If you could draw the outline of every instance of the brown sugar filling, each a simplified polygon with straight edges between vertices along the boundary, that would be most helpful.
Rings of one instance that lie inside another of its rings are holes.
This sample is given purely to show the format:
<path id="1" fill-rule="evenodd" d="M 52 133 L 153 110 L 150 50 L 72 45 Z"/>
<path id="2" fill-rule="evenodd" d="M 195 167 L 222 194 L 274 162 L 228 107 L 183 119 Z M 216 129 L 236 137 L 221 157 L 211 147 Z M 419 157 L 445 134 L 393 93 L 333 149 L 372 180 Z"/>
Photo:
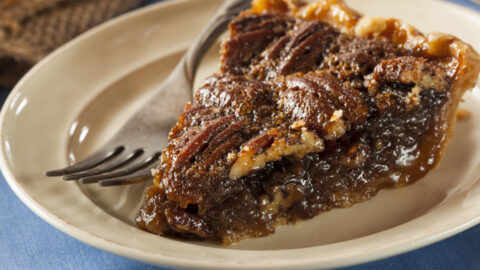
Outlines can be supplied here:
<path id="1" fill-rule="evenodd" d="M 146 192 L 145 202 L 137 219 L 138 226 L 155 234 L 211 239 L 231 243 L 245 238 L 263 236 L 274 232 L 275 226 L 313 217 L 322 212 L 337 207 L 347 207 L 370 198 L 381 188 L 405 186 L 418 180 L 438 164 L 450 137 L 457 106 L 462 94 L 474 84 L 479 73 L 478 55 L 468 46 L 452 36 L 440 35 L 423 36 L 420 32 L 397 21 L 362 17 L 338 1 L 323 1 L 307 6 L 295 5 L 293 1 L 255 0 L 251 10 L 240 14 L 230 25 L 230 37 L 223 43 L 220 73 L 211 76 L 196 92 L 194 101 L 188 104 L 170 134 L 168 147 L 163 151 L 161 166 L 156 170 L 154 184 Z M 344 16 L 334 17 L 340 10 Z"/>

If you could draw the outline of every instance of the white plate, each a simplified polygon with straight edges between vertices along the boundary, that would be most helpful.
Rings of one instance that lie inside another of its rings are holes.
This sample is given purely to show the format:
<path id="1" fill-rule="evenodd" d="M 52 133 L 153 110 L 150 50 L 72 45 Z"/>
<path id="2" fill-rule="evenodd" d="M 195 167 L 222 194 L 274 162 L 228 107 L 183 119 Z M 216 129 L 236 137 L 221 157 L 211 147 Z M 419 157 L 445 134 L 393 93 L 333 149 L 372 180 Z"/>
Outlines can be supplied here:
<path id="1" fill-rule="evenodd" d="M 344 266 L 386 257 L 427 245 L 473 226 L 480 221 L 480 144 L 480 94 L 478 89 L 466 95 L 463 107 L 470 110 L 473 118 L 459 123 L 442 165 L 416 184 L 405 188 L 381 191 L 374 199 L 347 209 L 337 209 L 295 226 L 282 226 L 272 236 L 244 241 L 229 248 L 209 243 L 187 242 L 156 236 L 137 229 L 133 223 L 145 183 L 127 187 L 99 188 L 95 185 L 84 186 L 54 178 L 42 177 L 42 171 L 61 167 L 78 157 L 82 157 L 100 145 L 161 81 L 186 47 L 219 4 L 219 0 L 197 0 L 193 1 L 172 1 L 145 8 L 109 22 L 83 35 L 46 58 L 26 75 L 11 93 L 1 112 L 1 166 L 3 174 L 16 194 L 37 214 L 55 227 L 84 242 L 120 255 L 159 265 L 195 268 L 303 268 Z M 477 13 L 444 2 L 407 0 L 393 2 L 377 0 L 350 1 L 353 6 L 365 14 L 399 17 L 426 31 L 443 31 L 453 33 L 473 45 L 480 45 L 480 17 Z M 218 43 L 204 61 L 199 78 L 214 71 L 218 62 Z"/>

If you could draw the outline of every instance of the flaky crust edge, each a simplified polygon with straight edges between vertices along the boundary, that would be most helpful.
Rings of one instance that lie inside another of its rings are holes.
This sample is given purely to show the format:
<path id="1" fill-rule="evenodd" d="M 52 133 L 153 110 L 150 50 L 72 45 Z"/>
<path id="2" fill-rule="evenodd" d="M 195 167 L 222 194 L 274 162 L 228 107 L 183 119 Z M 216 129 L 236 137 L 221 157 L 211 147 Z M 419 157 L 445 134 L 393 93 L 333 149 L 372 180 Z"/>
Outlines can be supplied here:
<path id="1" fill-rule="evenodd" d="M 425 34 L 421 32 L 414 27 L 398 19 L 364 16 L 350 7 L 341 0 L 321 0 L 308 4 L 298 0 L 253 0 L 251 9 L 245 12 L 257 14 L 268 12 L 283 13 L 300 19 L 326 22 L 346 33 L 361 36 L 385 36 L 401 47 L 415 51 L 427 58 L 434 58 L 443 57 L 452 59 L 451 65 L 455 65 L 450 91 L 451 96 L 444 118 L 447 123 L 446 135 L 439 150 L 439 155 L 434 164 L 434 168 L 438 166 L 440 161 L 453 134 L 453 130 L 456 120 L 456 112 L 465 92 L 472 89 L 476 84 L 480 71 L 480 57 L 473 47 L 453 35 L 437 32 Z"/>

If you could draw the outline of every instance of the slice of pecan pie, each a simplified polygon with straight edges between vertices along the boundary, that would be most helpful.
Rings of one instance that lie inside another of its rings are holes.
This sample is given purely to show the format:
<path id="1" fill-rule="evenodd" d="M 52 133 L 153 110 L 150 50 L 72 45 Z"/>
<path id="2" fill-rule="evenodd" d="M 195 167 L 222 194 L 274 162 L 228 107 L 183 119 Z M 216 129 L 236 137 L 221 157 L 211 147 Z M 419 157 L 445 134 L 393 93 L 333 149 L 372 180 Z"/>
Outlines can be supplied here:
<path id="1" fill-rule="evenodd" d="M 275 226 L 309 218 L 335 207 L 347 207 L 370 198 L 382 187 L 400 187 L 417 181 L 438 164 L 452 133 L 456 109 L 464 92 L 474 87 L 480 68 L 479 56 L 470 46 L 452 36 L 444 34 L 423 34 L 412 27 L 394 19 L 371 18 L 360 15 L 338 0 L 325 0 L 308 5 L 284 0 L 254 0 L 251 9 L 239 15 L 230 25 L 230 36 L 222 45 L 221 72 L 210 77 L 196 93 L 194 102 L 188 104 L 170 134 L 168 147 L 163 151 L 161 166 L 155 170 L 154 184 L 146 192 L 146 199 L 137 219 L 138 226 L 155 234 L 191 236 L 232 243 L 248 237 L 264 236 L 274 232 Z"/>

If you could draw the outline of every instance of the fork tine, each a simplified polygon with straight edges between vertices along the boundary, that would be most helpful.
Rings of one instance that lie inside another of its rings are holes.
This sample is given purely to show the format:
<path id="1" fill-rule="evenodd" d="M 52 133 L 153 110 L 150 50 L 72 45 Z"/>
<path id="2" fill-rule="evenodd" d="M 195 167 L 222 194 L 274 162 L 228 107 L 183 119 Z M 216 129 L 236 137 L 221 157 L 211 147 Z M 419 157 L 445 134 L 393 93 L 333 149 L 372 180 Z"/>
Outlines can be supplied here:
<path id="1" fill-rule="evenodd" d="M 79 179 L 80 183 L 84 184 L 93 183 L 100 181 L 100 180 L 117 178 L 132 174 L 151 165 L 155 162 L 158 161 L 161 153 L 156 153 L 154 154 L 147 157 L 147 158 L 140 162 L 136 164 L 129 167 L 118 170 L 108 173 L 91 176 L 82 178 Z M 151 170 L 147 170 L 148 173 Z"/>
<path id="2" fill-rule="evenodd" d="M 120 168 L 125 166 L 134 160 L 139 157 L 144 153 L 144 149 L 138 149 L 131 153 L 127 156 L 118 160 L 113 160 L 109 163 L 105 162 L 105 166 L 103 167 L 96 167 L 90 170 L 83 172 L 64 175 L 63 178 L 65 180 L 74 180 L 100 174 Z"/>
<path id="3" fill-rule="evenodd" d="M 57 170 L 53 170 L 45 172 L 45 176 L 60 176 L 68 174 L 75 173 L 90 169 L 103 163 L 115 157 L 121 153 L 125 147 L 121 146 L 107 152 L 105 151 L 99 151 L 94 153 L 90 155 L 86 158 L 70 166 L 68 166 L 62 169 Z"/>
<path id="4" fill-rule="evenodd" d="M 102 186 L 112 186 L 121 185 L 132 184 L 143 181 L 147 178 L 149 178 L 153 177 L 150 171 L 151 170 L 143 170 L 136 173 L 129 175 L 121 177 L 110 179 L 104 180 L 100 180 L 99 183 Z"/>

